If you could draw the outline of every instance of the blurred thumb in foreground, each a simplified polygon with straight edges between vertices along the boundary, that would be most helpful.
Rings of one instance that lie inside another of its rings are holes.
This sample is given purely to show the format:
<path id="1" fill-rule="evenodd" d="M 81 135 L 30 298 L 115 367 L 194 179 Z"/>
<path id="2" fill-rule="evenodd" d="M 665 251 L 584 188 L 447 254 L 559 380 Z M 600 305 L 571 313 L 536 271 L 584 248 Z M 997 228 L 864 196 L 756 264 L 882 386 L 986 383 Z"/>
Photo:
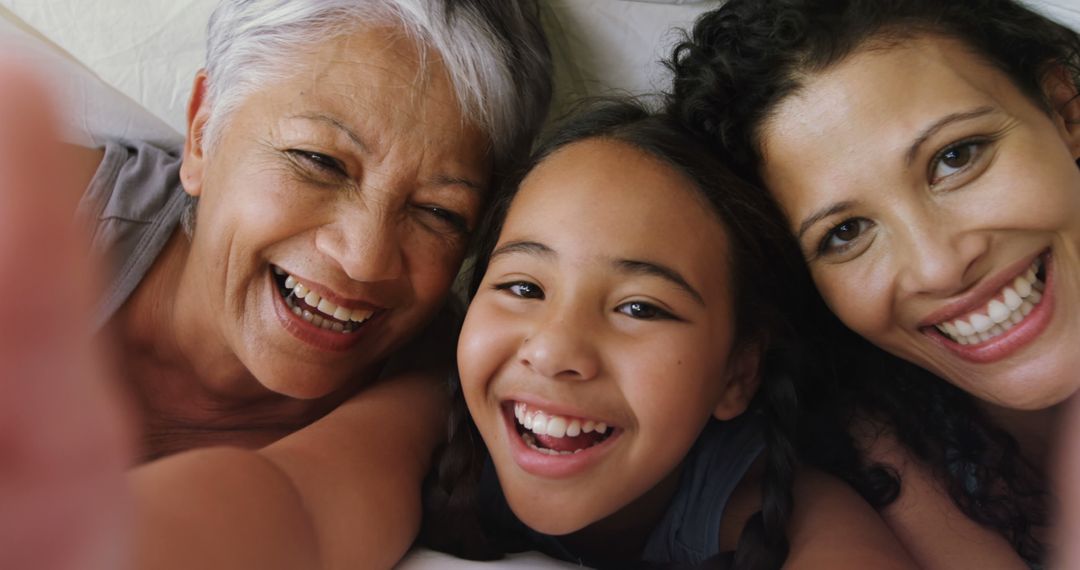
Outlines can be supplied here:
<path id="1" fill-rule="evenodd" d="M 91 310 L 99 292 L 94 277 L 95 265 L 89 254 L 89 239 L 74 222 L 75 207 L 83 190 L 72 175 L 67 147 L 57 139 L 57 120 L 50 108 L 48 93 L 30 72 L 0 58 L 0 215 L 0 278 L 5 294 L 0 304 L 0 568 L 45 570 L 62 569 L 112 570 L 130 567 L 131 508 L 125 478 L 132 447 L 125 413 L 106 367 L 107 360 L 91 330 Z"/>

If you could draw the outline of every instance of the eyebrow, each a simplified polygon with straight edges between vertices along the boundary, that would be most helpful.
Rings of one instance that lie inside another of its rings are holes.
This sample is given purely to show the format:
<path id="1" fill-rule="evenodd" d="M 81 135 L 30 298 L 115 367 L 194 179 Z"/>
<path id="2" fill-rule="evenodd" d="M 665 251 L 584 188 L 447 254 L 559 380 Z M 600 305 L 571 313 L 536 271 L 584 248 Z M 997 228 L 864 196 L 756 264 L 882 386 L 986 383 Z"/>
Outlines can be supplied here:
<path id="1" fill-rule="evenodd" d="M 514 241 L 506 244 L 494 250 L 489 258 L 489 264 L 498 257 L 515 253 L 523 253 L 543 257 L 556 257 L 555 251 L 549 247 L 541 243 L 532 241 Z"/>
<path id="2" fill-rule="evenodd" d="M 810 228 L 821 220 L 852 208 L 856 202 L 848 200 L 833 204 L 812 214 L 803 220 L 800 225 L 796 237 L 800 242 L 804 235 Z"/>
<path id="3" fill-rule="evenodd" d="M 624 259 L 616 259 L 611 262 L 620 272 L 632 274 L 658 277 L 671 283 L 683 290 L 701 305 L 706 305 L 702 295 L 697 291 L 675 270 L 661 264 L 647 261 Z M 530 241 L 514 241 L 506 244 L 496 249 L 489 258 L 489 265 L 496 257 L 517 253 L 522 253 L 549 258 L 557 257 L 557 253 L 548 246 L 538 242 Z"/>
<path id="4" fill-rule="evenodd" d="M 953 123 L 974 119 L 988 114 L 994 112 L 994 108 L 989 106 L 983 106 L 970 111 L 959 113 L 954 113 L 943 117 L 926 128 L 916 137 L 910 146 L 905 156 L 906 165 L 910 166 L 914 160 L 919 148 L 931 137 L 945 127 Z"/>
<path id="5" fill-rule="evenodd" d="M 623 259 L 617 259 L 614 263 L 620 270 L 626 273 L 658 277 L 667 281 L 675 285 L 684 291 L 700 304 L 704 306 L 705 302 L 701 294 L 694 289 L 677 271 L 661 264 L 646 261 Z"/>
<path id="6" fill-rule="evenodd" d="M 364 153 L 370 153 L 370 150 L 361 137 L 341 121 L 331 116 L 319 113 L 304 114 L 297 115 L 298 118 L 325 123 L 341 131 Z"/>

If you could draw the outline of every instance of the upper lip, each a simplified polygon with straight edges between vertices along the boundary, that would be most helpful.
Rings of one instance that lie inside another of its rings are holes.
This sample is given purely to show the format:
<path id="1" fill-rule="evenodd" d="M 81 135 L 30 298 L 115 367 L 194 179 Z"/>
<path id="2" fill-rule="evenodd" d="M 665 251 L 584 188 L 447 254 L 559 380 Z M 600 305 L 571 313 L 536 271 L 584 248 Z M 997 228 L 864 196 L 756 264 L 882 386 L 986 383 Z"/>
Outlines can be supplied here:
<path id="1" fill-rule="evenodd" d="M 303 284 L 307 288 L 315 292 L 321 298 L 325 299 L 338 306 L 348 309 L 365 309 L 375 311 L 379 311 L 385 309 L 386 307 L 376 302 L 366 298 L 360 297 L 349 298 L 336 292 L 324 285 L 320 283 L 293 272 L 281 266 L 274 265 L 281 269 L 287 274 L 293 277 Z"/>
<path id="2" fill-rule="evenodd" d="M 1042 253 L 1028 256 L 1014 262 L 991 277 L 985 279 L 960 297 L 928 315 L 917 324 L 919 328 L 931 327 L 944 322 L 953 320 L 983 307 L 1018 276 L 1023 274 Z"/>

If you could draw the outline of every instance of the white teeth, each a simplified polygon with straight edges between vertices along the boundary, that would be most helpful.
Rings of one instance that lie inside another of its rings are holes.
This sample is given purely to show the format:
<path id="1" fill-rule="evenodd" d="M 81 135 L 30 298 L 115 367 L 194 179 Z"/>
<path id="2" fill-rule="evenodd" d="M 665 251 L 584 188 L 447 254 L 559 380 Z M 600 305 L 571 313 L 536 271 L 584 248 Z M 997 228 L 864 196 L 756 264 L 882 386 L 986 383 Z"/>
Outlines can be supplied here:
<path id="1" fill-rule="evenodd" d="M 275 274 L 281 276 L 281 275 L 285 275 L 285 272 L 280 268 L 276 266 L 273 266 L 272 269 L 274 273 Z"/>
<path id="2" fill-rule="evenodd" d="M 302 316 L 307 322 L 312 322 L 314 316 L 310 311 L 305 310 L 302 312 Z"/>
<path id="3" fill-rule="evenodd" d="M 566 417 L 535 410 L 529 410 L 526 404 L 518 402 L 514 404 L 513 412 L 518 423 L 534 434 L 558 438 L 569 437 L 576 437 L 584 433 L 595 431 L 600 434 L 606 433 L 608 429 L 607 423 Z"/>
<path id="4" fill-rule="evenodd" d="M 534 416 L 531 430 L 538 435 L 546 435 L 547 425 L 548 418 L 543 413 L 537 412 Z"/>
<path id="5" fill-rule="evenodd" d="M 1016 277 L 1010 285 L 1003 288 L 1000 296 L 989 301 L 982 311 L 974 312 L 963 318 L 938 324 L 937 329 L 951 339 L 962 345 L 976 344 L 987 341 L 1009 330 L 1024 319 L 1042 299 L 1042 294 L 1045 284 L 1036 277 L 1041 261 L 1037 259 L 1023 275 Z"/>
<path id="6" fill-rule="evenodd" d="M 970 318 L 970 323 L 977 333 L 983 333 L 989 330 L 994 324 L 990 318 L 981 314 L 973 314 Z"/>
<path id="7" fill-rule="evenodd" d="M 292 308 L 292 312 L 298 316 L 302 316 L 303 311 L 297 306 L 293 306 Z"/>
<path id="8" fill-rule="evenodd" d="M 373 315 L 373 311 L 366 309 L 354 309 L 351 314 L 350 320 L 355 321 L 360 323 L 364 322 L 368 319 Z"/>
<path id="9" fill-rule="evenodd" d="M 326 317 L 321 317 L 319 321 L 304 317 L 309 321 L 328 330 L 333 330 L 344 333 L 352 333 L 361 324 L 371 318 L 374 313 L 372 309 L 349 309 L 331 302 L 309 288 L 292 276 L 275 266 L 274 270 L 276 274 L 286 276 L 284 284 L 286 289 L 292 289 L 292 295 L 285 298 L 290 307 L 295 309 L 293 298 L 301 300 L 310 307 L 314 307 L 324 315 L 329 315 L 333 319 L 340 322 L 336 324 Z M 295 310 L 294 313 L 302 316 L 304 312 Z M 357 324 L 351 326 L 350 321 Z M 312 313 L 315 318 L 320 316 Z"/>
<path id="10" fill-rule="evenodd" d="M 1004 295 L 1004 304 L 1009 311 L 1016 311 L 1022 303 L 1022 299 L 1018 293 L 1011 287 L 1006 287 Z"/>
<path id="11" fill-rule="evenodd" d="M 567 421 L 564 417 L 556 416 L 551 418 L 550 418 L 547 424 L 547 435 L 554 437 L 561 438 L 565 436 L 567 428 Z"/>
<path id="12" fill-rule="evenodd" d="M 1031 291 L 1031 282 L 1021 277 L 1017 277 L 1013 282 L 1013 286 L 1018 294 L 1022 298 L 1027 297 Z"/>
<path id="13" fill-rule="evenodd" d="M 1007 321 L 1011 312 L 1004 303 L 993 299 L 988 306 L 988 314 L 991 320 L 997 323 L 1001 323 Z"/>
<path id="14" fill-rule="evenodd" d="M 976 333 L 975 329 L 968 323 L 965 321 L 959 320 L 954 322 L 956 328 L 958 333 L 963 336 L 971 336 Z"/>

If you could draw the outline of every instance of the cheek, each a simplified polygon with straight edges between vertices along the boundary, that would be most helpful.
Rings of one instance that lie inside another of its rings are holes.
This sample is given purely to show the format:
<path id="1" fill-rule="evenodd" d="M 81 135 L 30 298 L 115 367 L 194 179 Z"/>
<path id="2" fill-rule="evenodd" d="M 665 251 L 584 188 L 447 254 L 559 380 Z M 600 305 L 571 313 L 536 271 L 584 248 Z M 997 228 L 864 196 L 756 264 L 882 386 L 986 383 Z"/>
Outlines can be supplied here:
<path id="1" fill-rule="evenodd" d="M 834 314 L 848 327 L 870 340 L 885 333 L 897 323 L 892 311 L 894 285 L 888 259 L 857 259 L 847 263 L 812 269 L 812 275 L 816 286 L 822 298 Z"/>
<path id="2" fill-rule="evenodd" d="M 465 249 L 464 240 L 456 240 L 452 241 L 428 234 L 421 227 L 408 230 L 411 235 L 403 240 L 404 255 L 409 269 L 411 283 L 418 296 L 424 299 L 440 299 L 447 293 L 459 270 L 464 257 Z"/>
<path id="3" fill-rule="evenodd" d="M 471 405 L 474 400 L 472 395 L 482 393 L 488 383 L 499 369 L 511 360 L 515 354 L 514 345 L 515 335 L 508 319 L 496 308 L 481 300 L 474 300 L 470 306 L 460 334 L 457 350 L 457 361 L 463 389 Z"/>

